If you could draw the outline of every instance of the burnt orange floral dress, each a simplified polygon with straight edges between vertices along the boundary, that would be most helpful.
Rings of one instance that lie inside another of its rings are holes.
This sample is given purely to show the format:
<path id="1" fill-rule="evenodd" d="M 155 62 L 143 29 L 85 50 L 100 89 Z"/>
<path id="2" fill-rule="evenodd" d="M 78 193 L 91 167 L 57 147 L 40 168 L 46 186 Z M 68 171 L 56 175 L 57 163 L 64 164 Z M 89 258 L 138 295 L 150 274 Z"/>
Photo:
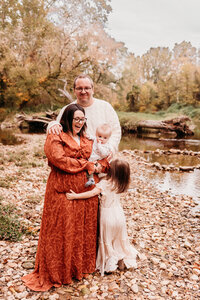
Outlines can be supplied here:
<path id="1" fill-rule="evenodd" d="M 92 172 L 95 165 L 87 160 L 92 152 L 92 141 L 84 137 L 80 138 L 80 147 L 73 138 L 65 132 L 59 136 L 55 135 L 48 135 L 45 144 L 45 151 L 51 170 L 47 183 L 43 213 L 36 257 L 35 268 L 33 273 L 27 275 L 22 278 L 26 286 L 35 291 L 45 291 L 49 289 L 53 286 L 58 287 L 62 285 L 71 283 L 73 277 L 81 281 L 84 273 L 91 273 L 95 271 L 96 255 L 97 225 L 98 197 L 96 196 L 92 198 L 84 200 L 67 200 L 65 193 L 71 189 L 78 193 L 92 189 L 94 187 L 85 188 L 85 184 L 87 180 L 85 170 Z M 101 162 L 105 172 L 107 165 L 106 159 Z M 98 176 L 94 177 L 98 182 Z"/>

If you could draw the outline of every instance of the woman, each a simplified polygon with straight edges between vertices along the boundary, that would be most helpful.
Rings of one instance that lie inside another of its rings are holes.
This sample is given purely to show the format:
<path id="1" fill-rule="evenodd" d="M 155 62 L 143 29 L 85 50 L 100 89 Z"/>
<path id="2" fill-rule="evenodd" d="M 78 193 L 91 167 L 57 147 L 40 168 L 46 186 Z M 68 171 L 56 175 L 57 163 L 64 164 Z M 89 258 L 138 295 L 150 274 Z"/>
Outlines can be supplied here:
<path id="1" fill-rule="evenodd" d="M 78 193 L 92 189 L 94 187 L 85 188 L 85 184 L 87 180 L 85 171 L 91 172 L 95 171 L 94 163 L 87 161 L 92 151 L 92 141 L 86 138 L 84 134 L 86 126 L 85 110 L 77 104 L 70 104 L 65 110 L 61 120 L 63 131 L 59 136 L 51 134 L 47 136 L 44 148 L 51 170 L 47 183 L 43 213 L 34 272 L 21 278 L 29 288 L 36 291 L 45 291 L 49 289 L 53 286 L 58 287 L 63 284 L 68 284 L 72 282 L 72 277 L 81 280 L 85 274 L 95 272 L 96 252 L 97 224 L 98 197 L 96 196 L 86 200 L 75 200 L 71 202 L 67 199 L 65 194 L 72 189 Z M 100 162 L 105 173 L 107 162 L 105 159 Z M 98 181 L 98 175 L 94 178 Z"/>

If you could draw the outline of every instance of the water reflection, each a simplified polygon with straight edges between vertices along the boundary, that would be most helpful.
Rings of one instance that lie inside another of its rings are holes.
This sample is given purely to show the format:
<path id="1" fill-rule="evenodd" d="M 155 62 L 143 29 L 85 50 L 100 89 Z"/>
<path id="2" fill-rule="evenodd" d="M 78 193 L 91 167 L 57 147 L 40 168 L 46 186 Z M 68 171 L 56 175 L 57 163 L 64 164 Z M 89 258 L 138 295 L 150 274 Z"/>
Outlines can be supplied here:
<path id="1" fill-rule="evenodd" d="M 173 195 L 179 195 L 179 194 L 191 196 L 195 201 L 199 203 L 199 206 L 194 209 L 200 211 L 200 169 L 195 169 L 194 171 L 187 173 L 154 171 L 147 173 L 147 180 L 151 181 L 159 190 L 163 191 L 167 191 Z M 182 139 L 168 138 L 161 138 L 159 139 L 152 136 L 151 137 L 143 136 L 138 137 L 136 134 L 128 134 L 123 136 L 119 148 L 120 150 L 127 149 L 133 150 L 136 149 L 143 151 L 148 150 L 154 151 L 157 149 L 163 150 L 174 149 L 200 151 L 200 135 L 195 135 L 191 138 Z M 172 164 L 176 166 L 194 166 L 200 164 L 200 160 L 197 156 L 183 155 L 177 155 L 173 154 L 167 155 L 163 155 L 144 153 L 143 155 L 147 161 L 152 162 L 158 162 L 161 164 L 169 165 Z"/>
<path id="2" fill-rule="evenodd" d="M 200 181 L 199 182 L 200 174 L 200 170 L 195 169 L 193 172 L 187 173 L 182 173 L 164 172 L 166 173 L 155 171 L 157 172 L 150 172 L 148 175 L 149 180 L 151 180 L 152 184 L 156 186 L 162 191 L 169 191 L 171 194 L 176 195 L 187 195 L 192 197 L 197 201 L 199 201 Z"/>
<path id="3" fill-rule="evenodd" d="M 200 164 L 200 158 L 196 156 L 185 155 L 179 154 L 161 155 L 160 155 L 156 153 L 145 153 L 141 155 L 143 157 L 149 162 L 153 163 L 156 162 L 160 163 L 162 165 L 173 165 L 177 167 L 184 166 L 196 166 Z"/>
<path id="4" fill-rule="evenodd" d="M 162 138 L 158 139 L 158 138 L 142 136 L 138 137 L 137 134 L 127 134 L 123 136 L 119 147 L 120 151 L 126 149 L 130 149 L 132 150 L 137 149 L 142 151 L 146 150 L 150 150 L 153 151 L 157 149 L 165 150 L 173 148 L 174 149 L 198 151 L 200 150 L 200 139 L 196 139 L 194 136 L 193 139 L 189 138 L 184 139 L 166 138 Z"/>

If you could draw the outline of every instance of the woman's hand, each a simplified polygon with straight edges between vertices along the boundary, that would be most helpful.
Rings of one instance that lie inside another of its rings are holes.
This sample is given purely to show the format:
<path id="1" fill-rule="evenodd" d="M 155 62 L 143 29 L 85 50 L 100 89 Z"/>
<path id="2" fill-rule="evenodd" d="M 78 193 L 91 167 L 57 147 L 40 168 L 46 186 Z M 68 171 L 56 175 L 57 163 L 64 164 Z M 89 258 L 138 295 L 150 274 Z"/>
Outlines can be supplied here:
<path id="1" fill-rule="evenodd" d="M 68 200 L 73 200 L 77 198 L 77 194 L 72 190 L 70 190 L 70 193 L 66 193 L 66 196 Z"/>

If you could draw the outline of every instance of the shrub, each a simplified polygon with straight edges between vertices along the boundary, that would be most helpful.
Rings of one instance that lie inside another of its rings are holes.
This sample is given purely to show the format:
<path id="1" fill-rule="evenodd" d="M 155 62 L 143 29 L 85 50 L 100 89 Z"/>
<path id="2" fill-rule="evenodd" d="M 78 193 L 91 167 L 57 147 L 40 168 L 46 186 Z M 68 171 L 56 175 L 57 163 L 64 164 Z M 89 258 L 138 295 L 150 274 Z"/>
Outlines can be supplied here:
<path id="1" fill-rule="evenodd" d="M 22 235 L 25 231 L 25 229 L 21 225 L 17 217 L 14 212 L 15 212 L 16 208 L 13 207 L 15 206 L 9 205 L 3 205 L 1 202 L 1 198 L 0 201 L 0 240 L 3 240 L 16 241 L 20 240 Z"/>
<path id="2" fill-rule="evenodd" d="M 12 133 L 10 130 L 3 130 L 3 132 L 0 128 L 0 142 L 4 145 L 15 145 L 20 144 L 24 141 L 21 138 L 17 137 L 13 134 Z"/>
<path id="3" fill-rule="evenodd" d="M 184 105 L 180 103 L 173 103 L 167 110 L 166 112 L 169 113 L 175 113 L 180 112 L 180 111 Z"/>
<path id="4" fill-rule="evenodd" d="M 7 115 L 7 113 L 6 109 L 2 108 L 0 108 L 0 122 L 3 122 Z"/>

